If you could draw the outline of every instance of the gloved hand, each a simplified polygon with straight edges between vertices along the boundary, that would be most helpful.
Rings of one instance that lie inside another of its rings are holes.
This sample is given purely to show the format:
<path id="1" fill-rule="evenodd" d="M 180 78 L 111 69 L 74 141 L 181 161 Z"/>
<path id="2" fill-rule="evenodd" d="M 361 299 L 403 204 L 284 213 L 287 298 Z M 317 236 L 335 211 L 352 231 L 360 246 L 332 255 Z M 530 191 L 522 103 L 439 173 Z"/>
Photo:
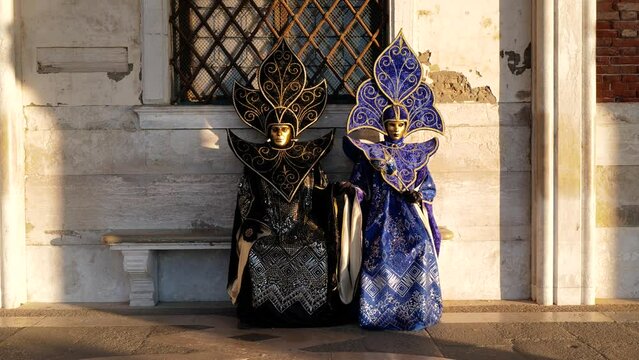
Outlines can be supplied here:
<path id="1" fill-rule="evenodd" d="M 349 181 L 343 181 L 338 183 L 337 189 L 339 194 L 345 194 L 349 196 L 350 197 L 355 196 L 356 192 L 355 186 Z"/>
<path id="2" fill-rule="evenodd" d="M 419 191 L 413 190 L 408 190 L 401 193 L 404 200 L 408 202 L 409 203 L 420 203 L 422 200 L 422 195 Z"/>

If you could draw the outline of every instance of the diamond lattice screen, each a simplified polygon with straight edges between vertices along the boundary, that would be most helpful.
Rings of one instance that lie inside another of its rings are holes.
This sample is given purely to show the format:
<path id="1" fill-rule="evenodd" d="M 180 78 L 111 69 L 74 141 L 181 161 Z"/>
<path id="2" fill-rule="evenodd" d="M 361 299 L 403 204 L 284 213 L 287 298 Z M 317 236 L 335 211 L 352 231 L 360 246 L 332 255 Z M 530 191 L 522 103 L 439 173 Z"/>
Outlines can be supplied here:
<path id="1" fill-rule="evenodd" d="M 173 29 L 173 57 L 171 61 L 174 71 L 174 80 L 176 88 L 174 101 L 180 103 L 229 103 L 234 82 L 256 87 L 256 73 L 259 65 L 279 39 L 284 37 L 306 66 L 310 84 L 316 84 L 323 79 L 327 79 L 330 102 L 352 102 L 359 83 L 372 76 L 373 62 L 384 46 L 386 17 L 385 1 L 381 0 L 173 0 L 170 22 Z"/>

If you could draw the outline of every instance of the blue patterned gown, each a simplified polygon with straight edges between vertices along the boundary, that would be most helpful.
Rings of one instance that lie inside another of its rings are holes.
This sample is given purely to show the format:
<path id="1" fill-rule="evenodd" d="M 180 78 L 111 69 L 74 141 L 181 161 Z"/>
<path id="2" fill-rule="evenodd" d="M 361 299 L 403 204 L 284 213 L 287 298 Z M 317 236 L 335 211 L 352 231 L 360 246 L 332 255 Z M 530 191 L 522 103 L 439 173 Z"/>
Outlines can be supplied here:
<path id="1" fill-rule="evenodd" d="M 426 166 L 428 159 L 437 148 L 437 139 L 417 144 L 404 144 L 401 140 L 396 142 L 386 141 L 375 144 L 367 144 L 345 136 L 344 145 L 347 155 L 356 162 L 350 181 L 364 192 L 366 197 L 362 205 L 364 217 L 363 231 L 360 310 L 359 321 L 362 328 L 375 329 L 416 330 L 437 324 L 442 314 L 442 302 L 437 259 L 440 237 L 432 212 L 431 202 L 435 195 L 435 185 Z M 421 192 L 424 202 L 420 204 L 408 203 L 398 190 L 417 190 Z"/>

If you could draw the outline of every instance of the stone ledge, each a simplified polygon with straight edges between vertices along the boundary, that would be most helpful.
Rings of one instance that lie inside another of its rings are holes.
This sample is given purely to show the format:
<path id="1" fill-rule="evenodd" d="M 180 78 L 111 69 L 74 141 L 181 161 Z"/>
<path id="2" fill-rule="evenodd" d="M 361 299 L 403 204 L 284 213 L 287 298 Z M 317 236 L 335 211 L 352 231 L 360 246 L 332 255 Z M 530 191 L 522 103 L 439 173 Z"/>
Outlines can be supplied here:
<path id="1" fill-rule="evenodd" d="M 138 114 L 140 129 L 149 130 L 226 129 L 242 129 L 246 128 L 245 124 L 238 118 L 232 105 L 142 105 L 133 107 L 133 111 Z M 530 127 L 530 103 L 526 102 L 519 103 L 501 102 L 494 104 L 478 103 L 473 102 L 469 103 L 452 103 L 436 104 L 435 106 L 444 119 L 447 127 L 523 126 Z M 328 128 L 344 128 L 349 114 L 354 104 L 328 104 L 325 109 L 321 119 L 312 127 L 317 129 Z"/>
<path id="2" fill-rule="evenodd" d="M 246 128 L 246 126 L 238 117 L 232 105 L 193 105 L 189 106 L 145 105 L 132 108 L 138 114 L 140 122 L 140 128 L 144 130 L 190 129 L 239 128 Z M 313 128 L 324 128 L 345 127 L 346 118 L 353 105 L 328 105 L 324 111 L 322 118 Z"/>
<path id="3" fill-rule="evenodd" d="M 181 229 L 128 229 L 118 230 L 107 233 L 102 236 L 102 242 L 107 245 L 162 244 L 192 244 L 196 243 L 203 244 L 208 244 L 210 246 L 230 244 L 231 236 L 231 229 L 218 228 L 201 230 Z"/>
<path id="4" fill-rule="evenodd" d="M 231 230 L 222 228 L 215 228 L 203 230 L 173 229 L 154 229 L 150 230 L 140 229 L 117 230 L 103 235 L 102 242 L 110 246 L 111 250 L 122 251 L 123 267 L 129 278 L 130 283 L 129 300 L 129 305 L 147 307 L 156 305 L 158 300 L 158 270 L 157 251 L 183 250 L 230 249 Z"/>

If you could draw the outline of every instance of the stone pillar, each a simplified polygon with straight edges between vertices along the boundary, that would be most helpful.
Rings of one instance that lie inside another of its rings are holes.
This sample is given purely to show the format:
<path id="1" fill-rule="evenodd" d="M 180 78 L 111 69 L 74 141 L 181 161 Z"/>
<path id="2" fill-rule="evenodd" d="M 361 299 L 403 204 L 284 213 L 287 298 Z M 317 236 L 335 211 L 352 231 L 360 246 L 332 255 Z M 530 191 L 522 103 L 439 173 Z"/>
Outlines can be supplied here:
<path id="1" fill-rule="evenodd" d="M 596 252 L 595 248 L 596 234 L 596 183 L 595 179 L 596 165 L 595 151 L 596 105 L 596 32 L 597 5 L 595 1 L 589 0 L 583 2 L 583 75 L 584 122 L 583 129 L 583 157 L 584 161 L 583 174 L 583 185 L 582 192 L 584 196 L 583 207 L 583 242 L 582 246 L 583 262 L 582 304 L 589 305 L 595 305 L 595 294 L 596 287 L 595 280 Z"/>
<path id="2" fill-rule="evenodd" d="M 166 105 L 170 104 L 171 89 L 169 61 L 170 54 L 169 29 L 169 16 L 170 2 L 167 0 L 142 0 L 140 4 L 142 17 L 141 26 L 142 52 L 142 100 L 143 104 L 161 104 Z"/>
<path id="3" fill-rule="evenodd" d="M 22 115 L 22 105 L 19 62 L 19 5 L 19 1 L 0 1 L 0 204 L 0 305 L 5 308 L 17 307 L 26 301 L 25 223 L 24 180 L 24 119 Z"/>
<path id="4" fill-rule="evenodd" d="M 533 281 L 534 299 L 540 304 L 588 304 L 594 302 L 593 266 L 594 260 L 592 228 L 594 216 L 593 198 L 594 140 L 593 133 L 594 111 L 594 76 L 592 68 L 595 60 L 593 51 L 595 30 L 592 9 L 597 6 L 594 0 L 537 0 L 535 4 L 534 16 L 535 68 L 533 87 L 534 98 L 533 149 L 533 214 L 534 268 Z"/>
<path id="5" fill-rule="evenodd" d="M 414 25 L 415 11 L 415 4 L 414 0 L 392 0 L 388 2 L 389 23 L 388 26 L 389 31 L 388 36 L 388 42 L 390 43 L 398 34 L 400 30 L 403 31 L 404 36 L 408 43 L 413 43 L 415 27 Z"/>
<path id="6" fill-rule="evenodd" d="M 158 300 L 157 273 L 157 261 L 155 251 L 146 249 L 142 250 L 128 250 L 122 249 L 124 270 L 128 274 L 130 282 L 130 306 L 154 306 Z"/>
<path id="7" fill-rule="evenodd" d="M 553 304 L 553 258 L 554 188 L 553 184 L 554 152 L 554 41 L 554 5 L 553 0 L 536 0 L 533 5 L 533 93 L 532 106 L 533 112 L 532 135 L 532 216 L 531 222 L 532 242 L 532 296 L 534 300 L 543 305 Z"/>

